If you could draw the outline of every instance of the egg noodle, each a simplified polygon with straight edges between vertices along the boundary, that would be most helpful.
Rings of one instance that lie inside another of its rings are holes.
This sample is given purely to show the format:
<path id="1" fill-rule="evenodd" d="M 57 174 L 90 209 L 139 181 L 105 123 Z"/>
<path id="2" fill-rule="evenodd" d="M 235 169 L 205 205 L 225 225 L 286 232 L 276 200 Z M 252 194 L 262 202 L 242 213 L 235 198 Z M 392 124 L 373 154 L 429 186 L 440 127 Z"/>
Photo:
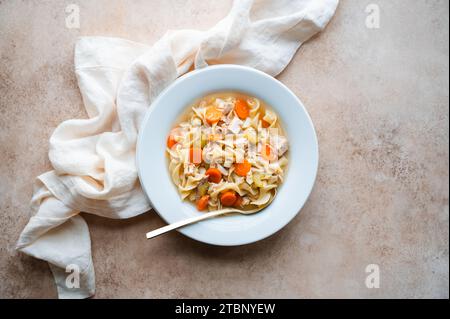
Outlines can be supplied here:
<path id="1" fill-rule="evenodd" d="M 284 134 L 276 114 L 257 98 L 238 93 L 217 93 L 203 97 L 191 106 L 181 122 L 170 132 L 167 141 L 167 150 L 170 174 L 183 200 L 187 200 L 196 204 L 198 210 L 215 210 L 230 206 L 245 210 L 264 207 L 271 202 L 283 180 L 288 162 L 288 142 Z"/>

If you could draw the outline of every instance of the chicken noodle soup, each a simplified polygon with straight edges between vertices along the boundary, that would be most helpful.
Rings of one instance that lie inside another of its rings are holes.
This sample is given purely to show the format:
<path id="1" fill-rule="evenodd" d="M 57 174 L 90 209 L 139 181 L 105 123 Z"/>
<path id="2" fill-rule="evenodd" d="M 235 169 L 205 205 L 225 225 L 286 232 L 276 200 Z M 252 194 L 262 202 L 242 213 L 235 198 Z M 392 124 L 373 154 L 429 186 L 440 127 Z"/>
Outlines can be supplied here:
<path id="1" fill-rule="evenodd" d="M 170 132 L 167 138 L 167 148 L 170 174 L 183 200 L 187 200 L 194 203 L 199 211 L 220 209 L 226 207 L 234 207 L 244 210 L 262 208 L 270 203 L 276 194 L 277 189 L 283 181 L 288 162 L 288 141 L 284 134 L 278 118 L 274 111 L 257 98 L 234 92 L 225 92 L 208 95 L 195 102 L 183 116 L 181 120 Z"/>

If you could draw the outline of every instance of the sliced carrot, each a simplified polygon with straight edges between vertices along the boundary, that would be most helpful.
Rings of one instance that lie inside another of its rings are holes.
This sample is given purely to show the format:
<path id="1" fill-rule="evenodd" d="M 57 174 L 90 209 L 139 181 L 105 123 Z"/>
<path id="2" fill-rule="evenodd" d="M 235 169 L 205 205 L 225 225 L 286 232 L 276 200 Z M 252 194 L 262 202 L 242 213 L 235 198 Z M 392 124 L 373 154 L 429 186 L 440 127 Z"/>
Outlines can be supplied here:
<path id="1" fill-rule="evenodd" d="M 262 120 L 262 126 L 263 128 L 267 128 L 270 127 L 271 124 L 268 122 L 264 120 Z"/>
<path id="2" fill-rule="evenodd" d="M 240 176 L 245 177 L 249 172 L 251 168 L 251 164 L 248 161 L 244 160 L 244 162 L 240 163 L 235 163 L 235 173 Z"/>
<path id="3" fill-rule="evenodd" d="M 207 208 L 210 196 L 208 195 L 203 195 L 205 196 L 200 197 L 197 202 L 197 206 L 196 204 L 198 210 L 201 211 L 205 210 Z"/>
<path id="4" fill-rule="evenodd" d="M 269 161 L 272 161 L 276 159 L 275 156 L 274 152 L 272 150 L 271 146 L 268 144 L 263 144 L 261 150 L 261 154 L 263 157 L 264 158 Z"/>
<path id="5" fill-rule="evenodd" d="M 215 183 L 219 183 L 220 182 L 222 178 L 222 174 L 219 169 L 215 168 L 209 168 L 206 172 L 207 177 L 208 175 L 208 180 L 211 182 Z"/>
<path id="6" fill-rule="evenodd" d="M 174 136 L 173 135 L 169 135 L 167 139 L 167 144 L 168 148 L 170 148 L 171 149 L 176 143 L 177 145 L 177 141 L 176 141 Z"/>
<path id="7" fill-rule="evenodd" d="M 200 164 L 202 161 L 202 149 L 197 147 L 191 147 L 189 151 L 189 161 L 192 163 L 196 164 Z"/>
<path id="8" fill-rule="evenodd" d="M 221 118 L 223 114 L 222 112 L 215 107 L 211 106 L 207 108 L 205 115 L 206 120 L 210 126 L 218 122 Z"/>
<path id="9" fill-rule="evenodd" d="M 237 199 L 236 194 L 232 191 L 227 191 L 222 194 L 220 199 L 223 206 L 229 207 L 233 206 Z"/>
<path id="10" fill-rule="evenodd" d="M 235 103 L 235 105 L 234 109 L 239 118 L 242 120 L 246 119 L 249 115 L 250 110 L 249 109 L 247 102 L 241 99 L 237 99 Z"/>
<path id="11" fill-rule="evenodd" d="M 237 208 L 241 207 L 243 202 L 243 198 L 238 194 L 236 194 L 237 197 L 235 203 L 232 205 Z"/>

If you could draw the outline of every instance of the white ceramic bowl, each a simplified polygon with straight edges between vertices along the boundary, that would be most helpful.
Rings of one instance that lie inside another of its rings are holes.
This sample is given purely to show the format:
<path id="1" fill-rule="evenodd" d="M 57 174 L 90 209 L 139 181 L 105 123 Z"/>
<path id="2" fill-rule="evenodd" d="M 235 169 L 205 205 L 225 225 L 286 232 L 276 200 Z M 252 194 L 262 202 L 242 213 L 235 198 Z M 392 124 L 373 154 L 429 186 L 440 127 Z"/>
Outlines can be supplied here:
<path id="1" fill-rule="evenodd" d="M 300 100 L 283 84 L 269 75 L 251 68 L 233 65 L 219 65 L 188 73 L 177 80 L 160 94 L 150 107 L 143 121 L 137 145 L 137 163 L 140 181 L 153 207 L 168 224 L 200 214 L 192 204 L 182 201 L 169 175 L 165 151 L 167 135 L 181 114 L 191 102 L 207 94 L 219 91 L 239 91 L 254 96 L 263 100 L 274 109 L 280 118 L 289 141 L 289 164 L 285 179 L 271 205 L 259 213 L 248 216 L 227 216 L 205 221 L 179 229 L 181 233 L 196 240 L 214 245 L 231 246 L 251 243 L 272 235 L 291 221 L 301 209 L 313 188 L 318 166 L 318 145 L 314 127 L 308 114 Z"/>

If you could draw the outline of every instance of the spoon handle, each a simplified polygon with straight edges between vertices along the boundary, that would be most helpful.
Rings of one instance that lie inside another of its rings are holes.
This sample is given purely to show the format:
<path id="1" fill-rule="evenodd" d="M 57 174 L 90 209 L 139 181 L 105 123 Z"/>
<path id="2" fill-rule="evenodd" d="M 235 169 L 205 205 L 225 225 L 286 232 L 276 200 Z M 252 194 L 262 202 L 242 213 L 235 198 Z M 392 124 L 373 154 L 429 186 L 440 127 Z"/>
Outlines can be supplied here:
<path id="1" fill-rule="evenodd" d="M 168 225 L 149 232 L 146 235 L 147 239 L 150 239 L 163 234 L 170 231 L 177 229 L 181 227 L 189 225 L 203 220 L 222 215 L 228 213 L 233 212 L 231 211 L 239 212 L 238 210 L 228 209 L 222 209 L 224 210 L 215 211 L 203 214 L 202 215 L 189 218 Z"/>

